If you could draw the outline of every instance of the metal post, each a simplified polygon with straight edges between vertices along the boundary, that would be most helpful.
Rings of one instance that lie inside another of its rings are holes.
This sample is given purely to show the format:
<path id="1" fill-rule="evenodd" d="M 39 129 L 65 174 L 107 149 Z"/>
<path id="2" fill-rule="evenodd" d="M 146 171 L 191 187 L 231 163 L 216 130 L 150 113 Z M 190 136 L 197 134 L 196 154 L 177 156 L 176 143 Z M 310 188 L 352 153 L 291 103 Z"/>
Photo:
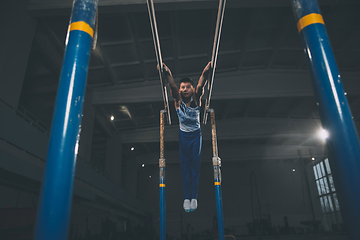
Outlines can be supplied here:
<path id="1" fill-rule="evenodd" d="M 160 113 L 160 149 L 159 170 L 159 179 L 160 201 L 160 240 L 166 240 L 166 205 L 165 184 L 165 168 L 164 147 L 164 116 L 165 110 L 161 110 Z"/>
<path id="2" fill-rule="evenodd" d="M 210 77 L 208 85 L 208 94 L 206 99 L 204 111 L 203 122 L 205 125 L 207 122 L 207 118 L 209 111 L 211 97 L 212 93 L 214 77 L 215 73 L 215 68 L 217 61 L 218 52 L 219 46 L 222 27 L 224 12 L 225 10 L 226 0 L 219 0 L 219 4 L 218 11 L 216 26 L 214 40 L 212 53 L 211 62 L 211 71 L 209 74 Z"/>
<path id="3" fill-rule="evenodd" d="M 329 130 L 329 137 L 327 141 L 327 146 L 330 158 L 329 159 L 333 170 L 334 180 L 338 194 L 342 215 L 347 228 L 349 239 L 358 239 L 360 235 L 360 190 L 360 155 L 359 140 L 342 84 L 340 76 L 325 28 L 318 4 L 315 0 L 292 0 L 292 5 L 299 32 L 303 43 L 304 49 L 308 57 L 308 62 L 310 70 L 313 76 L 312 82 L 318 103 L 321 120 L 324 129 Z"/>
<path id="4" fill-rule="evenodd" d="M 68 42 L 65 52 L 58 90 L 52 125 L 46 164 L 37 216 L 37 221 L 35 231 L 34 239 L 39 240 L 66 240 L 68 237 L 68 231 L 73 190 L 73 185 L 81 122 L 85 88 L 91 47 L 93 39 L 93 30 L 95 22 L 98 0 L 76 0 L 74 2 L 69 29 Z"/>
<path id="5" fill-rule="evenodd" d="M 211 117 L 211 124 L 212 142 L 213 158 L 212 158 L 214 174 L 214 182 L 216 197 L 217 216 L 218 222 L 218 230 L 219 240 L 224 240 L 225 238 L 224 232 L 223 217 L 222 201 L 221 186 L 221 160 L 218 156 L 217 138 L 216 131 L 215 118 L 215 114 L 213 109 L 209 109 L 209 110 Z"/>

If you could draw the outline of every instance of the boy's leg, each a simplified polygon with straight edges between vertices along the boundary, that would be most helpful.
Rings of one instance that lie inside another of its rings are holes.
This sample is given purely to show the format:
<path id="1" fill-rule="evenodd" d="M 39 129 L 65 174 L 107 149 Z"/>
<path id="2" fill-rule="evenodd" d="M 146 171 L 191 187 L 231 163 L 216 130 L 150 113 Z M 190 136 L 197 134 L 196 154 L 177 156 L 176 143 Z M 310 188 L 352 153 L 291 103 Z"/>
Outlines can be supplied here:
<path id="1" fill-rule="evenodd" d="M 199 134 L 196 136 L 192 142 L 192 147 L 191 152 L 192 156 L 191 167 L 191 199 L 197 199 L 198 193 L 198 188 L 200 172 L 201 155 L 202 141 L 201 131 L 199 129 Z"/>
<path id="2" fill-rule="evenodd" d="M 184 199 L 191 199 L 190 190 L 190 164 L 188 143 L 185 137 L 184 136 L 183 137 L 181 132 L 180 131 L 179 138 L 179 144 L 180 160 L 180 164 L 182 175 L 182 188 L 183 186 Z"/>

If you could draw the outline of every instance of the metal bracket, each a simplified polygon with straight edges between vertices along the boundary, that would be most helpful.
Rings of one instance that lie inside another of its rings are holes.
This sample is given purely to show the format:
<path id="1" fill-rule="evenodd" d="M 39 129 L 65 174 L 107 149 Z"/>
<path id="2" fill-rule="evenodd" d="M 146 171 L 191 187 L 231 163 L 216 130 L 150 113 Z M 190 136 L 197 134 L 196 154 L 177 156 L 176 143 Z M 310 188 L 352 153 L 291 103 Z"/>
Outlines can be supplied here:
<path id="1" fill-rule="evenodd" d="M 166 166 L 165 159 L 166 158 L 160 158 L 159 161 L 159 166 L 160 168 L 164 168 Z"/>
<path id="2" fill-rule="evenodd" d="M 212 158 L 213 166 L 217 166 L 221 167 L 221 158 L 219 157 L 214 157 Z"/>

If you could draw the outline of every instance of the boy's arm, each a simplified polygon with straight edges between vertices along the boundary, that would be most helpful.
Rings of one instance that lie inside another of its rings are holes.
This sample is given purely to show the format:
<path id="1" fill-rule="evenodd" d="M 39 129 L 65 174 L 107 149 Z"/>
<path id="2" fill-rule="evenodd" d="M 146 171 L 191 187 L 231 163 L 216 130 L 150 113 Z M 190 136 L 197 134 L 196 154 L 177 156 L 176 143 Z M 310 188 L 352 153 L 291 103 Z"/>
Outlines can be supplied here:
<path id="1" fill-rule="evenodd" d="M 211 60 L 206 66 L 203 71 L 201 76 L 200 76 L 196 89 L 195 96 L 197 99 L 199 107 L 201 104 L 201 98 L 204 92 L 204 87 L 208 78 L 209 73 L 211 66 Z"/>
<path id="2" fill-rule="evenodd" d="M 180 101 L 180 96 L 179 91 L 171 72 L 169 68 L 163 63 L 163 75 L 168 84 L 169 88 L 170 88 L 170 92 L 175 101 Z"/>

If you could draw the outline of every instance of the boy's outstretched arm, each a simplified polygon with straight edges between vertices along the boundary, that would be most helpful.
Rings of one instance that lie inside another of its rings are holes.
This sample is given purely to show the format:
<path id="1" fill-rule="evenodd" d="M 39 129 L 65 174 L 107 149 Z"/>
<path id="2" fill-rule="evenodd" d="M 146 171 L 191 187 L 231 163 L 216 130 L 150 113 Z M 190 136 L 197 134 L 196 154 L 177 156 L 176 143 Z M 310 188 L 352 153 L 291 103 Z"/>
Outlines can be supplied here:
<path id="1" fill-rule="evenodd" d="M 169 86 L 170 90 L 170 92 L 175 101 L 180 101 L 180 96 L 179 91 L 171 72 L 169 68 L 163 63 L 163 75 Z M 159 69 L 159 66 L 156 67 Z"/>
<path id="2" fill-rule="evenodd" d="M 201 104 L 201 98 L 204 92 L 204 87 L 208 78 L 209 73 L 211 66 L 211 60 L 205 67 L 199 79 L 196 89 L 195 95 L 199 104 L 199 107 Z"/>

